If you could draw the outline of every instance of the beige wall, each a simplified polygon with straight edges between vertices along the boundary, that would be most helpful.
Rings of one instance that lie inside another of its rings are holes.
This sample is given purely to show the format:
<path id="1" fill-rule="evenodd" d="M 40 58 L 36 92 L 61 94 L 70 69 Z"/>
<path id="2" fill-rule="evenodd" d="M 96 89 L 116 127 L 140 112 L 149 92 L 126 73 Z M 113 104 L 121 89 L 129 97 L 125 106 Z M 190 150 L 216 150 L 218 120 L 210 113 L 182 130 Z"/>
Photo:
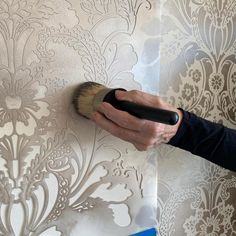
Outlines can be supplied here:
<path id="1" fill-rule="evenodd" d="M 234 174 L 180 150 L 164 145 L 148 152 L 137 152 L 132 146 L 113 137 L 97 127 L 91 122 L 75 114 L 71 102 L 71 96 L 78 83 L 92 80 L 113 87 L 123 87 L 129 89 L 139 89 L 163 96 L 173 104 L 194 112 L 201 116 L 234 128 L 236 123 L 235 108 L 235 41 L 236 7 L 234 1 L 174 0 L 163 1 L 133 0 L 2 0 L 0 4 L 0 207 L 0 235 L 51 235 L 124 235 L 158 225 L 160 235 L 200 235 L 236 235 L 235 191 L 236 181 Z"/>

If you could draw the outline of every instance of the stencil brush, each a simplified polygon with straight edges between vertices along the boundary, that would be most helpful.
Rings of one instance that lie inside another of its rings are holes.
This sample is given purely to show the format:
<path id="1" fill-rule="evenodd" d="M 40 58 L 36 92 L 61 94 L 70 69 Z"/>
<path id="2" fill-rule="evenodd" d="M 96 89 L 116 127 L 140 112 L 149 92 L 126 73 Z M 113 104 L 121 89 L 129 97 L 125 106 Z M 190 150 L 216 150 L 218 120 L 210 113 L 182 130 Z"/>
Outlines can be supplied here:
<path id="1" fill-rule="evenodd" d="M 174 125 L 178 122 L 179 118 L 178 114 L 172 111 L 160 109 L 142 105 L 127 101 L 119 101 L 115 95 L 115 91 L 118 90 L 126 91 L 125 89 L 121 88 L 112 89 L 105 86 L 101 84 L 94 82 L 85 82 L 77 87 L 74 93 L 73 101 L 76 111 L 81 115 L 85 117 L 90 119 L 91 114 L 95 111 L 97 111 L 99 106 L 102 102 L 106 102 L 111 104 L 115 108 L 120 110 L 125 111 L 134 116 L 139 118 L 153 121 L 170 125 Z"/>

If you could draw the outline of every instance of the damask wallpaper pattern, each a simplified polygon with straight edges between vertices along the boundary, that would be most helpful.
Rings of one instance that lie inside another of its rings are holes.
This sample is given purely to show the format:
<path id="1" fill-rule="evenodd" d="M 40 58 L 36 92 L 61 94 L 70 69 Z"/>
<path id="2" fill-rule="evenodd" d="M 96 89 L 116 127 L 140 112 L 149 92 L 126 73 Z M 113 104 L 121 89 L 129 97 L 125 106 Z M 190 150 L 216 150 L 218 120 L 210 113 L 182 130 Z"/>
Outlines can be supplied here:
<path id="1" fill-rule="evenodd" d="M 83 235 L 124 235 L 157 225 L 160 235 L 211 235 L 236 235 L 236 179 L 235 174 L 181 150 L 165 145 L 147 152 L 137 152 L 132 146 L 113 137 L 97 127 L 91 122 L 75 114 L 71 102 L 71 96 L 78 83 L 91 80 L 113 87 L 123 87 L 127 89 L 140 89 L 154 94 L 158 93 L 173 104 L 194 112 L 203 117 L 236 128 L 235 103 L 236 79 L 236 42 L 236 3 L 231 0 L 71 0 L 0 0 L 0 203 L 0 235 Z"/>

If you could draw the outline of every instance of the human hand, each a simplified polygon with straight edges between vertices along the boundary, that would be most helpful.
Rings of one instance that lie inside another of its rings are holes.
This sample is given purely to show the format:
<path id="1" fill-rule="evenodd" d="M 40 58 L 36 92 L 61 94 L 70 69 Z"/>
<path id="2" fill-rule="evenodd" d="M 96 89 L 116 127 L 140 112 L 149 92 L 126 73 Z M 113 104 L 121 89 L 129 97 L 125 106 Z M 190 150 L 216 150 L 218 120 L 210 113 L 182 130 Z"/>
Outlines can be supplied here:
<path id="1" fill-rule="evenodd" d="M 108 103 L 103 103 L 99 106 L 98 111 L 92 114 L 91 119 L 98 125 L 113 135 L 121 139 L 131 143 L 135 146 L 138 150 L 143 151 L 163 143 L 168 143 L 170 140 L 176 133 L 182 120 L 182 112 L 169 104 L 165 102 L 158 96 L 151 95 L 140 91 L 134 90 L 126 92 L 118 90 L 116 92 L 116 98 L 119 100 L 128 101 L 144 105 L 163 109 L 170 110 L 177 112 L 179 116 L 179 120 L 177 124 L 173 126 L 168 125 L 147 120 L 138 118 L 133 116 L 126 112 L 118 110 Z"/>

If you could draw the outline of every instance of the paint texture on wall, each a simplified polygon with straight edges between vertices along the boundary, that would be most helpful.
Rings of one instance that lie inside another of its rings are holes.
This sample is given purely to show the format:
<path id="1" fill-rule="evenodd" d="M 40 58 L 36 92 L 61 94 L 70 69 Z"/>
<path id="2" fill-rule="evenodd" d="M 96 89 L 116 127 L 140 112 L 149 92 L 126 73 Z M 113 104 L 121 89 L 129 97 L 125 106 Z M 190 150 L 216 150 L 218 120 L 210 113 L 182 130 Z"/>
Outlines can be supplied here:
<path id="1" fill-rule="evenodd" d="M 51 235 L 125 235 L 156 225 L 156 201 L 157 195 L 155 152 L 137 152 L 132 146 L 113 137 L 86 119 L 76 114 L 71 103 L 73 91 L 78 84 L 87 81 L 95 81 L 111 87 L 141 88 L 140 83 L 134 80 L 132 69 L 137 63 L 139 55 L 138 46 L 139 38 L 136 34 L 136 29 L 142 28 L 138 19 L 139 12 L 146 14 L 152 11 L 151 2 L 143 0 L 116 0 L 110 1 L 78 0 L 2 0 L 0 4 L 0 204 L 0 235 Z"/>

